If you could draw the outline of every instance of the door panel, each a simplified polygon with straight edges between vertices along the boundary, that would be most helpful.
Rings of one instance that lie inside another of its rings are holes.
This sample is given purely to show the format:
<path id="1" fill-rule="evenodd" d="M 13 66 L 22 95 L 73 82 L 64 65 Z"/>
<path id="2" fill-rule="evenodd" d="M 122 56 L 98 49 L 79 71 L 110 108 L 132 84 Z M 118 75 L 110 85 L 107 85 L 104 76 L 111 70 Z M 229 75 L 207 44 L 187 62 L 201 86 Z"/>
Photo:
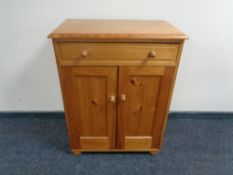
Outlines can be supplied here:
<path id="1" fill-rule="evenodd" d="M 110 96 L 116 96 L 117 82 L 117 67 L 62 67 L 62 73 L 63 79 L 62 79 L 64 90 L 64 98 L 66 111 L 68 111 L 68 120 L 71 130 L 70 132 L 72 140 L 71 141 L 72 147 L 78 149 L 91 149 L 95 150 L 102 149 L 108 149 L 115 148 L 115 126 L 116 104 L 114 101 L 110 101 Z"/>
<path id="2" fill-rule="evenodd" d="M 106 77 L 78 76 L 76 76 L 75 81 L 75 87 L 77 91 L 77 103 L 79 107 L 78 108 L 80 124 L 80 135 L 83 136 L 106 136 L 106 135 L 107 127 L 106 129 L 107 123 L 106 119 L 107 113 L 106 107 L 107 105 L 107 84 L 106 86 L 107 81 Z M 92 127 L 87 127 L 87 126 L 91 126 Z"/>
<path id="3" fill-rule="evenodd" d="M 119 96 L 125 96 L 126 99 L 121 100 L 119 104 L 118 115 L 118 148 L 125 149 L 145 149 L 158 148 L 162 130 L 163 121 L 165 116 L 168 98 L 169 96 L 169 86 L 170 88 L 173 72 L 173 67 L 131 67 L 133 66 L 125 67 L 121 66 L 119 74 Z"/>
<path id="4" fill-rule="evenodd" d="M 158 77 L 146 76 L 137 76 L 133 75 L 127 83 L 127 89 L 128 109 L 128 113 L 126 127 L 126 135 L 129 136 L 150 136 L 151 134 L 151 130 L 153 122 L 153 115 L 155 110 L 157 95 L 158 97 L 158 93 L 160 82 L 160 78 Z"/>

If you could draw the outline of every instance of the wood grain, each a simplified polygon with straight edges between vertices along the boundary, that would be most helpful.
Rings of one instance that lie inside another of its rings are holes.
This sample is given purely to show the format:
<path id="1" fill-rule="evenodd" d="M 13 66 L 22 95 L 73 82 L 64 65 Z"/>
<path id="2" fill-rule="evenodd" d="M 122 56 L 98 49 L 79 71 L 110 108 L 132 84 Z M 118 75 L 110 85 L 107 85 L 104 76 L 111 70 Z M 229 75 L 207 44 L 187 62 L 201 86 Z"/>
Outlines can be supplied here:
<path id="1" fill-rule="evenodd" d="M 147 136 L 138 137 L 128 136 L 125 138 L 125 144 L 124 148 L 125 150 L 144 149 L 151 149 L 152 141 L 152 137 L 149 136 L 145 137 Z"/>
<path id="2" fill-rule="evenodd" d="M 175 66 L 173 75 L 170 89 L 168 102 L 167 103 L 166 112 L 163 123 L 161 134 L 159 145 L 158 147 L 161 148 L 163 141 L 166 128 L 167 121 L 168 119 L 168 115 L 171 102 L 173 91 L 175 84 L 175 82 L 177 74 L 180 61 L 182 52 L 183 50 L 184 43 L 181 43 L 178 51 L 177 60 L 176 66 Z"/>
<path id="3" fill-rule="evenodd" d="M 161 147 L 166 126 L 167 118 L 173 90 L 184 42 L 187 36 L 168 23 L 164 21 L 122 20 L 67 20 L 48 36 L 53 39 L 53 42 L 63 99 L 70 146 L 74 154 L 78 155 L 82 152 L 102 152 L 109 151 L 114 152 L 147 151 L 153 154 L 158 153 Z"/>
<path id="4" fill-rule="evenodd" d="M 122 149 L 129 147 L 127 144 L 134 145 L 134 149 L 138 143 L 140 148 L 139 140 L 141 139 L 143 144 L 145 138 L 151 137 L 153 141 L 160 136 L 160 132 L 154 129 L 154 125 L 157 125 L 157 121 L 164 119 L 164 113 L 160 114 L 156 111 L 162 111 L 167 108 L 162 104 L 167 102 L 167 98 L 166 94 L 168 94 L 170 89 L 166 84 L 170 84 L 171 80 L 167 79 L 173 75 L 168 74 L 169 70 L 173 70 L 173 68 L 167 67 L 154 67 L 150 66 L 144 67 L 138 67 L 128 66 L 126 67 L 120 67 L 119 74 L 119 83 L 118 94 L 126 94 L 127 100 L 123 102 L 120 102 L 118 110 L 118 136 L 119 148 Z M 127 141 L 128 136 L 138 137 L 133 144 L 134 140 Z M 158 120 L 155 122 L 156 118 Z M 152 147 L 152 144 L 149 146 Z"/>
<path id="5" fill-rule="evenodd" d="M 90 60 L 94 59 L 109 60 L 150 60 L 154 61 L 155 60 L 175 60 L 176 58 L 177 53 L 179 45 L 177 44 L 156 44 L 142 43 L 138 44 L 134 43 L 135 44 L 119 43 L 81 43 L 63 42 L 59 42 L 58 45 L 60 49 L 61 59 L 64 60 Z M 155 55 L 156 53 L 155 58 L 150 58 L 150 54 L 152 51 Z M 84 57 L 82 56 L 82 52 L 84 52 L 85 50 L 86 56 Z"/>
<path id="6" fill-rule="evenodd" d="M 162 132 L 164 121 L 166 114 L 167 106 L 169 98 L 169 94 L 171 89 L 172 81 L 174 70 L 174 68 L 172 67 L 167 67 L 165 72 L 163 76 L 161 78 L 160 93 L 159 91 L 158 103 L 156 107 L 156 110 L 154 114 L 153 128 L 152 131 L 153 138 L 152 143 L 152 148 L 159 148 L 160 144 L 160 141 L 162 136 Z"/>
<path id="7" fill-rule="evenodd" d="M 175 66 L 176 64 L 176 62 L 175 61 L 165 60 L 126 60 L 110 60 L 94 59 L 96 60 L 81 59 L 79 60 L 59 60 L 59 64 L 62 66 L 153 66 Z"/>
<path id="8" fill-rule="evenodd" d="M 116 95 L 116 88 L 117 78 L 116 80 L 117 71 L 115 67 L 74 67 L 70 68 L 66 67 L 63 67 L 62 74 L 66 82 L 64 84 L 64 95 L 66 98 L 65 104 L 67 105 L 68 110 L 69 122 L 73 131 L 72 136 L 77 139 L 72 142 L 77 142 L 78 139 L 87 137 L 90 139 L 86 140 L 81 140 L 80 144 L 80 148 L 84 148 L 92 143 L 101 142 L 97 145 L 105 147 L 106 149 L 106 143 L 109 143 L 108 146 L 109 149 L 115 147 L 115 117 L 116 103 L 111 103 L 109 99 L 111 95 Z M 104 137 L 108 138 L 108 142 L 105 141 L 105 139 L 100 139 Z M 93 137 L 93 141 L 89 140 Z"/>
<path id="9" fill-rule="evenodd" d="M 64 83 L 65 81 L 62 75 L 62 67 L 60 63 L 59 64 L 60 54 L 59 49 L 57 44 L 58 43 L 53 40 L 53 44 L 55 55 L 58 72 L 59 78 L 60 81 L 59 81 L 62 94 L 62 100 L 64 108 L 66 121 L 66 126 L 69 140 L 69 144 L 71 148 L 72 149 L 76 149 L 80 148 L 80 145 L 79 138 L 77 138 L 75 137 L 80 135 L 78 130 L 76 131 L 77 133 L 78 134 L 72 135 L 74 129 L 71 127 L 76 127 L 69 124 L 71 123 L 70 121 L 68 111 L 69 113 L 68 107 L 65 102 L 66 101 L 68 101 L 65 98 L 65 85 Z"/>
<path id="10" fill-rule="evenodd" d="M 79 155 L 83 152 L 149 152 L 153 155 L 154 155 L 160 151 L 159 149 L 123 149 L 125 150 L 119 149 L 113 149 L 109 150 L 105 149 L 106 150 L 100 149 L 71 149 L 71 150 L 75 155 Z"/>
<path id="11" fill-rule="evenodd" d="M 93 149 L 104 150 L 108 150 L 109 148 L 109 138 L 107 137 L 82 137 L 84 136 L 80 137 L 80 141 L 81 147 L 83 150 L 88 149 Z"/>
<path id="12" fill-rule="evenodd" d="M 48 36 L 49 38 L 60 39 L 70 38 L 75 39 L 122 39 L 122 40 L 127 39 L 127 40 L 132 39 L 178 39 L 182 40 L 187 39 L 187 36 L 169 23 L 165 21 L 153 20 L 87 20 L 67 19 Z"/>

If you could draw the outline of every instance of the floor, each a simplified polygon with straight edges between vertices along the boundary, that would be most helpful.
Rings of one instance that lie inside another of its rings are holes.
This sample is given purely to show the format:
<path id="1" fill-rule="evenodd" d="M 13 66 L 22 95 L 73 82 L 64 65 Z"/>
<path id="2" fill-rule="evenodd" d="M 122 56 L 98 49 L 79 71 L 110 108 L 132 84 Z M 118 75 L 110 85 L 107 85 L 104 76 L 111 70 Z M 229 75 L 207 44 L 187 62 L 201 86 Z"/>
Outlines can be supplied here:
<path id="1" fill-rule="evenodd" d="M 132 175 L 141 174 L 145 175 L 149 174 L 158 175 L 233 175 L 233 116 L 224 117 L 204 116 L 194 116 L 187 114 L 177 114 L 173 116 L 171 115 L 169 119 L 163 148 L 158 155 L 152 156 L 148 153 L 85 153 L 78 156 L 72 155 L 69 150 L 66 134 L 65 122 L 63 117 L 45 117 L 41 119 L 38 117 L 13 117 L 15 116 L 0 117 L 0 175 L 74 175 L 78 174 L 85 175 L 93 174 L 110 175 Z"/>

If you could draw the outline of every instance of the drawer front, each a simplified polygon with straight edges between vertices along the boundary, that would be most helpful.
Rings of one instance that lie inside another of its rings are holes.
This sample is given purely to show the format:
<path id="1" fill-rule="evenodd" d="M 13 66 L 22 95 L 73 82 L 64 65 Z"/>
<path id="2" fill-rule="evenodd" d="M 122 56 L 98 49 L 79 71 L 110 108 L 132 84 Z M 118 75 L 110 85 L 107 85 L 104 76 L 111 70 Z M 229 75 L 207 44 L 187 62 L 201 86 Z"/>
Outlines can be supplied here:
<path id="1" fill-rule="evenodd" d="M 140 43 L 112 43 L 77 43 L 63 42 L 59 42 L 58 45 L 60 53 L 60 59 L 65 60 L 81 60 L 79 61 L 88 60 L 93 60 L 97 59 L 102 60 L 148 60 L 152 61 L 161 60 L 175 60 L 177 55 L 179 44 L 162 44 Z"/>

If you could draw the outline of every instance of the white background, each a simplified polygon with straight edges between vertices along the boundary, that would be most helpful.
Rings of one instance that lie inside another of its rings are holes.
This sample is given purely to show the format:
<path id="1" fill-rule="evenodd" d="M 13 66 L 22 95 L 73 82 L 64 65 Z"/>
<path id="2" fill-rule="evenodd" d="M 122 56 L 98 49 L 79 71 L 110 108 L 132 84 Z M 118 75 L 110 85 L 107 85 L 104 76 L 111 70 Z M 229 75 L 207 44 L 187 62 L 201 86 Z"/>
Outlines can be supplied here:
<path id="1" fill-rule="evenodd" d="M 121 19 L 162 19 L 167 20 L 185 32 L 190 38 L 185 44 L 184 50 L 177 79 L 171 109 L 173 111 L 233 111 L 233 1 L 231 0 L 161 0 L 49 0 L 0 0 L 0 111 L 52 111 L 63 110 L 58 78 L 52 45 L 47 36 L 52 30 L 66 18 Z"/>

